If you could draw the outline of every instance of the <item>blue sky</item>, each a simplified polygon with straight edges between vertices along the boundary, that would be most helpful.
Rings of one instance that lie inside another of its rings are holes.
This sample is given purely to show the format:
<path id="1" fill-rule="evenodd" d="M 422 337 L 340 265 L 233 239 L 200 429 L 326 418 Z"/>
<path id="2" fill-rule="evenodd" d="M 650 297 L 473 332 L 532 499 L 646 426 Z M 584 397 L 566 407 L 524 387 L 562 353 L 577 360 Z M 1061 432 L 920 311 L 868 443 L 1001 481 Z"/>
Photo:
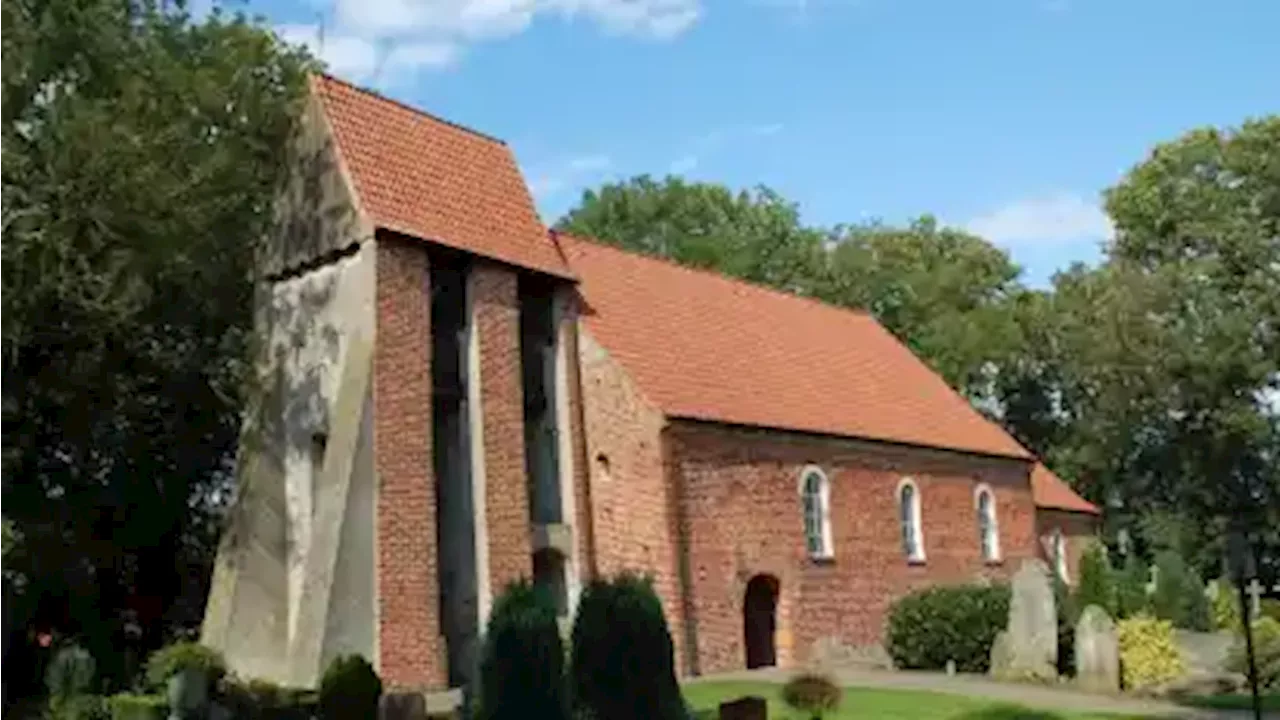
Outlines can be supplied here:
<path id="1" fill-rule="evenodd" d="M 1280 111 L 1280 0 L 580 0 L 250 0 L 250 9 L 266 16 L 285 37 L 314 46 L 337 74 L 510 142 L 548 223 L 576 202 L 583 188 L 638 174 L 676 173 L 739 187 L 766 184 L 798 203 L 808 222 L 901 221 L 924 212 L 977 232 L 1010 251 L 1036 285 L 1073 260 L 1095 261 L 1109 227 L 1098 206 L 1100 194 L 1154 145 L 1199 125 L 1234 125 L 1251 116 Z"/>

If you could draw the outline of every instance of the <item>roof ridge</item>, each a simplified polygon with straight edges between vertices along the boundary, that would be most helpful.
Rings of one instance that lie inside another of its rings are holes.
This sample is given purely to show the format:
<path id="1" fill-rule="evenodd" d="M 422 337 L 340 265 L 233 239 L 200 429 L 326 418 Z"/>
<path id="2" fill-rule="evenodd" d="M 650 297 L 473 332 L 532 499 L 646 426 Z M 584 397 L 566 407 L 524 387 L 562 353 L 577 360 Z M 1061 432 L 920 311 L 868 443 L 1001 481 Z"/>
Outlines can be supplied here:
<path id="1" fill-rule="evenodd" d="M 758 282 L 722 273 L 710 268 L 685 265 L 671 258 L 628 249 L 599 239 L 549 228 L 549 232 L 559 247 L 558 236 L 563 236 L 572 240 L 611 250 L 623 254 L 669 266 L 679 270 L 720 279 L 730 284 L 741 286 L 771 295 L 802 301 L 827 309 L 875 319 L 872 313 L 864 308 L 839 305 L 816 297 L 794 293 Z"/>
<path id="2" fill-rule="evenodd" d="M 442 117 L 394 98 L 372 89 L 361 86 L 331 74 L 322 72 L 316 74 L 321 78 L 334 82 L 378 100 L 397 106 L 423 118 L 457 129 L 480 138 L 500 145 L 509 148 L 508 144 L 503 139 L 475 129 L 466 125 Z"/>

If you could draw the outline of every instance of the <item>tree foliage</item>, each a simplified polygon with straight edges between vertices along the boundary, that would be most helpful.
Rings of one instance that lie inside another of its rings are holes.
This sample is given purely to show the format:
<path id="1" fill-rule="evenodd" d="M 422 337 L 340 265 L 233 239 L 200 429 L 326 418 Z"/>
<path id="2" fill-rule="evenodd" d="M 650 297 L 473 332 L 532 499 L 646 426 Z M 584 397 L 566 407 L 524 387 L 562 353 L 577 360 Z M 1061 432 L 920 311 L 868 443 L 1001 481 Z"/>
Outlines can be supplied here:
<path id="1" fill-rule="evenodd" d="M 118 0 L 4 0 L 3 89 L 3 363 L 4 461 L 4 512 L 22 541 L 4 559 L 28 580 L 13 614 L 14 624 L 80 635 L 98 658 L 117 658 L 122 645 L 158 646 L 172 627 L 199 621 L 216 532 L 217 511 L 229 495 L 229 470 L 238 430 L 257 242 L 264 236 L 309 60 L 251 21 L 215 12 L 196 23 L 178 6 Z M 108 679 L 120 680 L 121 668 L 103 664 Z"/>

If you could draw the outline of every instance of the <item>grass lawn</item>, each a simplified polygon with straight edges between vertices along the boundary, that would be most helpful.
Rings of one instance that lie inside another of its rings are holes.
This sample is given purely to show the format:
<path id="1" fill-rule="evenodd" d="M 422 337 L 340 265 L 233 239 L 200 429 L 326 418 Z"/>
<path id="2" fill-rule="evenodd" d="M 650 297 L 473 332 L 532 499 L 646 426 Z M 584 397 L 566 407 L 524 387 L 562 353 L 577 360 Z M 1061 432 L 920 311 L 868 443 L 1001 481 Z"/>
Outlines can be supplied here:
<path id="1" fill-rule="evenodd" d="M 1033 710 L 1020 706 L 996 703 L 957 695 L 913 691 L 846 688 L 841 706 L 823 720 L 858 720 L 874 718 L 878 720 L 1131 720 L 1123 716 L 1083 714 Z M 766 683 L 727 682 L 723 683 L 696 683 L 684 687 L 684 695 L 699 718 L 713 719 L 720 702 L 748 695 L 762 696 L 768 700 L 770 720 L 810 720 L 786 708 L 779 696 L 781 686 Z"/>
<path id="2" fill-rule="evenodd" d="M 1190 706 L 1215 709 L 1236 710 L 1252 710 L 1251 694 L 1224 694 L 1222 695 L 1192 696 L 1175 699 L 1179 703 Z M 1261 696 L 1261 707 L 1266 712 L 1280 712 L 1280 693 L 1269 693 L 1263 692 Z"/>

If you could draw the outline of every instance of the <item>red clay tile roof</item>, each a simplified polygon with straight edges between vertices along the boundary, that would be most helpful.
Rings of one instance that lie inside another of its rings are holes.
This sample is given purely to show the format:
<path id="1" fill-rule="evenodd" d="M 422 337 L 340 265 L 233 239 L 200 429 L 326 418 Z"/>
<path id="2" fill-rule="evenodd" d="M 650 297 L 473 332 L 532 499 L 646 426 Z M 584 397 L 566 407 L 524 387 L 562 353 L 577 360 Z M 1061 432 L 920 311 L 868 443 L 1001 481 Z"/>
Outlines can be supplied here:
<path id="1" fill-rule="evenodd" d="M 1095 514 L 1100 514 L 1098 507 L 1087 501 L 1074 492 L 1070 486 L 1042 463 L 1036 463 L 1031 474 L 1031 482 L 1034 501 L 1037 507 Z"/>
<path id="2" fill-rule="evenodd" d="M 868 314 L 839 308 L 566 235 L 559 235 L 560 245 L 580 281 L 586 328 L 630 374 L 642 392 L 668 416 L 848 436 L 1028 459 L 1032 456 L 998 426 L 986 419 Z"/>
<path id="3" fill-rule="evenodd" d="M 447 122 L 327 75 L 313 76 L 312 86 L 323 106 L 359 201 L 374 226 L 558 276 L 573 277 L 543 226 L 510 149 L 500 141 Z"/>

